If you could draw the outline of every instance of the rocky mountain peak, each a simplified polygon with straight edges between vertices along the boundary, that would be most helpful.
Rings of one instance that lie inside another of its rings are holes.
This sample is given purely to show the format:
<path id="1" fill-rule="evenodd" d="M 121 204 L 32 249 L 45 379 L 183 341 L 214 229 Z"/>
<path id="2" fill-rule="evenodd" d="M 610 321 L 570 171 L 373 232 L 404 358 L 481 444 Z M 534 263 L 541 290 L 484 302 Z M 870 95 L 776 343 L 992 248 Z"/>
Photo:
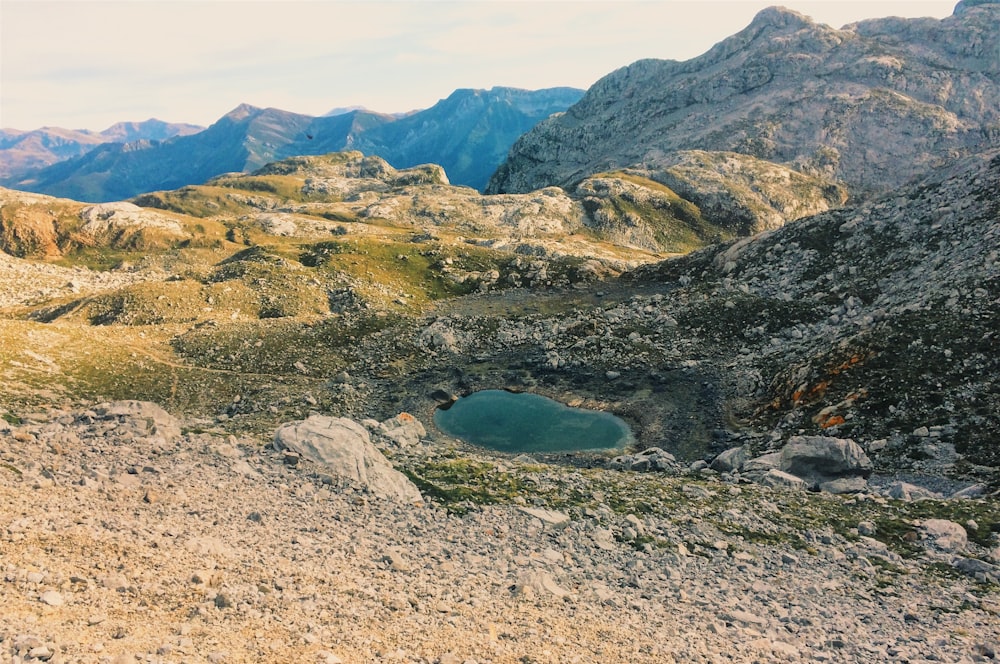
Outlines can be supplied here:
<path id="1" fill-rule="evenodd" d="M 772 28 L 797 30 L 810 27 L 815 25 L 814 21 L 806 15 L 781 6 L 771 6 L 759 11 L 748 27 L 748 30 L 759 30 L 765 28 Z"/>
<path id="2" fill-rule="evenodd" d="M 522 192 L 553 185 L 571 187 L 589 175 L 617 168 L 662 168 L 677 151 L 698 150 L 740 153 L 841 182 L 855 199 L 878 195 L 929 173 L 947 159 L 984 149 L 1000 139 L 1000 81 L 997 75 L 994 4 L 965 9 L 946 19 L 875 19 L 835 29 L 778 6 L 762 11 L 748 27 L 687 62 L 645 59 L 601 78 L 567 113 L 543 121 L 516 143 L 486 189 L 491 193 Z"/>
<path id="3" fill-rule="evenodd" d="M 223 116 L 222 120 L 229 120 L 235 122 L 241 121 L 253 115 L 260 113 L 262 109 L 246 103 L 242 103 L 225 115 Z"/>
<path id="4" fill-rule="evenodd" d="M 1000 4 L 1000 1 L 996 0 L 961 0 L 956 6 L 953 12 L 954 15 L 958 15 L 973 7 L 985 5 L 996 5 Z"/>

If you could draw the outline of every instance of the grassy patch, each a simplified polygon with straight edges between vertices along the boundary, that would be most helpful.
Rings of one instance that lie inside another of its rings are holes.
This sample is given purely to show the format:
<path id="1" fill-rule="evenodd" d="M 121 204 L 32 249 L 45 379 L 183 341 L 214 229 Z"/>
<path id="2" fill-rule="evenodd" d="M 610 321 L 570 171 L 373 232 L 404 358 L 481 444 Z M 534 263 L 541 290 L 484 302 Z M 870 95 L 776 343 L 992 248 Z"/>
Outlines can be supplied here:
<path id="1" fill-rule="evenodd" d="M 679 196 L 667 186 L 637 175 L 618 171 L 595 176 L 634 185 L 618 191 L 585 198 L 583 202 L 585 209 L 594 221 L 598 230 L 607 237 L 633 236 L 633 242 L 647 236 L 652 245 L 645 248 L 672 253 L 687 253 L 707 245 L 733 238 L 732 232 L 706 220 L 697 206 Z"/>
<path id="2" fill-rule="evenodd" d="M 513 502 L 516 497 L 528 495 L 530 489 L 522 477 L 515 474 L 498 470 L 494 464 L 467 459 L 452 459 L 450 460 L 425 462 L 404 469 L 405 473 L 421 491 L 424 496 L 442 505 L 451 512 L 465 513 L 474 505 L 481 505 Z"/>

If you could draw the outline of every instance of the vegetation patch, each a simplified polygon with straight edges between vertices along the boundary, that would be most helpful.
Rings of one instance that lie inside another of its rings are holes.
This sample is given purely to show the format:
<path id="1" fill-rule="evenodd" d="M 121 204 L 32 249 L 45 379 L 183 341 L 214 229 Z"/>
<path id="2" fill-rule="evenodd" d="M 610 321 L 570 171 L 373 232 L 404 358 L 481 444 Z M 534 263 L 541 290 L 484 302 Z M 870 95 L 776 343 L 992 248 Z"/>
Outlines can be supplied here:
<path id="1" fill-rule="evenodd" d="M 618 171 L 594 176 L 583 184 L 578 193 L 584 196 L 582 203 L 600 234 L 613 240 L 647 249 L 672 253 L 686 253 L 704 246 L 733 238 L 732 232 L 705 219 L 697 206 L 681 197 L 664 185 L 637 175 Z"/>

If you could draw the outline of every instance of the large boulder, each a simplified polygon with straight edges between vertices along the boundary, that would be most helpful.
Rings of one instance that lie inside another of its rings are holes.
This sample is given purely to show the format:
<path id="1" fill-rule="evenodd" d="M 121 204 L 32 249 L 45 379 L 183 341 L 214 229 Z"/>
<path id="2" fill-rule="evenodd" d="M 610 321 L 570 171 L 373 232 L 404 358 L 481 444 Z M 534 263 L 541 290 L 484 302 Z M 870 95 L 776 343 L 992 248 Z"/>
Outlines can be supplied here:
<path id="1" fill-rule="evenodd" d="M 967 532 L 962 525 L 945 519 L 927 519 L 920 524 L 923 538 L 929 545 L 939 550 L 948 552 L 964 550 L 968 541 Z"/>
<path id="2" fill-rule="evenodd" d="M 743 466 L 747 459 L 747 450 L 745 446 L 741 446 L 728 449 L 718 455 L 710 464 L 711 469 L 722 473 L 726 472 L 739 471 Z"/>
<path id="3" fill-rule="evenodd" d="M 811 489 L 818 489 L 821 484 L 846 477 L 868 477 L 872 471 L 872 463 L 863 450 L 852 440 L 821 436 L 793 436 L 781 451 L 780 470 L 804 479 Z"/>
<path id="4" fill-rule="evenodd" d="M 393 467 L 371 442 L 368 431 L 361 425 L 347 418 L 337 418 L 320 415 L 312 415 L 306 420 L 290 422 L 279 427 L 275 433 L 273 445 L 276 450 L 290 450 L 311 461 L 325 465 L 330 473 L 353 482 L 375 495 L 405 502 L 420 502 L 422 498 L 417 488 L 408 478 Z"/>

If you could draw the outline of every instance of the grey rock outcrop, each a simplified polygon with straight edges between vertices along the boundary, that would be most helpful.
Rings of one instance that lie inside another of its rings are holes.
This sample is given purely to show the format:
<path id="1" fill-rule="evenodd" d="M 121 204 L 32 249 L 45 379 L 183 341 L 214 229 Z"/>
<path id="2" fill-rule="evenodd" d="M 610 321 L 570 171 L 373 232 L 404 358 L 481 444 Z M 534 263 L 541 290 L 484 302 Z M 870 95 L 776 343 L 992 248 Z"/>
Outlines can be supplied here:
<path id="1" fill-rule="evenodd" d="M 965 5 L 945 20 L 891 18 L 870 20 L 836 29 L 789 10 L 775 7 L 761 11 L 748 27 L 690 61 L 642 60 L 613 72 L 592 86 L 582 100 L 560 115 L 544 121 L 520 139 L 491 180 L 487 192 L 523 192 L 550 185 L 569 186 L 594 173 L 633 166 L 650 169 L 668 164 L 678 150 L 694 149 L 737 152 L 844 182 L 853 196 L 887 191 L 942 164 L 946 159 L 997 144 L 1000 139 L 1000 87 L 995 36 L 1000 6 L 993 4 Z"/>
<path id="2" fill-rule="evenodd" d="M 395 470 L 382 454 L 372 445 L 368 431 L 361 425 L 349 419 L 317 415 L 313 415 L 305 420 L 287 423 L 276 429 L 273 445 L 276 450 L 289 450 L 311 461 L 322 464 L 333 474 L 357 484 L 377 496 L 408 502 L 420 502 L 422 498 L 416 486 L 400 472 Z"/>
<path id="3" fill-rule="evenodd" d="M 920 486 L 905 482 L 896 482 L 887 489 L 886 495 L 891 498 L 908 502 L 920 500 L 940 500 L 944 498 L 942 495 Z"/>
<path id="4" fill-rule="evenodd" d="M 710 152 L 692 150 L 675 153 L 658 167 L 635 167 L 603 173 L 586 178 L 572 189 L 572 196 L 579 201 L 587 215 L 585 223 L 616 244 L 655 251 L 684 252 L 695 246 L 776 228 L 791 220 L 842 205 L 847 193 L 827 178 L 799 173 L 791 168 L 734 152 Z"/>
<path id="5" fill-rule="evenodd" d="M 747 449 L 743 446 L 728 449 L 718 455 L 710 464 L 710 468 L 719 472 L 724 472 L 739 471 L 747 459 Z"/>
<path id="6" fill-rule="evenodd" d="M 422 438 L 427 435 L 424 425 L 412 415 L 405 412 L 379 423 L 379 432 L 399 447 L 411 447 L 419 444 Z"/>
<path id="7" fill-rule="evenodd" d="M 636 472 L 669 471 L 676 471 L 680 468 L 674 456 L 658 447 L 651 447 L 634 454 L 621 455 L 614 457 L 607 462 L 607 468 L 615 470 L 626 470 Z"/>
<path id="8" fill-rule="evenodd" d="M 762 475 L 759 483 L 765 486 L 776 488 L 795 489 L 799 490 L 807 488 L 806 482 L 801 478 L 786 472 L 772 468 Z"/>
<path id="9" fill-rule="evenodd" d="M 80 216 L 84 223 L 83 230 L 93 233 L 103 232 L 129 226 L 140 226 L 157 227 L 180 233 L 181 229 L 177 221 L 155 212 L 138 206 L 131 203 L 122 201 L 89 206 L 81 210 Z"/>
<path id="10" fill-rule="evenodd" d="M 867 477 L 872 472 L 872 463 L 863 450 L 852 440 L 821 436 L 793 436 L 781 452 L 780 469 L 803 479 L 813 488 L 819 488 L 823 483 L 847 477 Z"/>

